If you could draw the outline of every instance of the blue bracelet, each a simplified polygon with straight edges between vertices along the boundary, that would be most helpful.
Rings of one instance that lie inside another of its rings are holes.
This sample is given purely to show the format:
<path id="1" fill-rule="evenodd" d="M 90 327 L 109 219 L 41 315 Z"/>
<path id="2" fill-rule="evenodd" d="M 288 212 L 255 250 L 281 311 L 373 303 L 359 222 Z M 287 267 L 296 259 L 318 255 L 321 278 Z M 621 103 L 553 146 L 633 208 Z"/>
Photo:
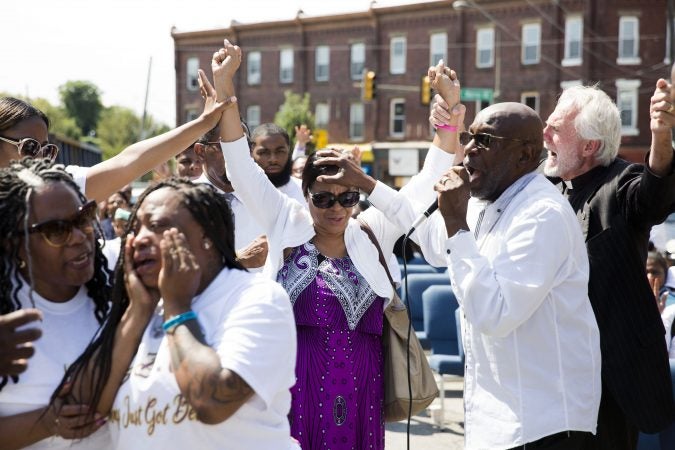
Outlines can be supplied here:
<path id="1" fill-rule="evenodd" d="M 163 323 L 162 327 L 165 332 L 167 332 L 173 328 L 181 324 L 190 320 L 197 320 L 197 314 L 191 310 L 184 313 L 177 315 L 173 316 Z"/>

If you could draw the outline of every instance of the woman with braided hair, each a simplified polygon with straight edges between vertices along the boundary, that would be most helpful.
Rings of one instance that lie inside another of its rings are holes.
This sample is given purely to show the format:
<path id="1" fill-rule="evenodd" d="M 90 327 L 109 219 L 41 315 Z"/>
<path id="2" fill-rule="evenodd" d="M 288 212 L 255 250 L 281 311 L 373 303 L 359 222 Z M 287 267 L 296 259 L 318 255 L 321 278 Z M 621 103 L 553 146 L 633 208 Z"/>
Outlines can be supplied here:
<path id="1" fill-rule="evenodd" d="M 110 300 L 110 274 L 96 239 L 96 204 L 87 200 L 62 166 L 53 164 L 48 160 L 35 160 L 26 158 L 0 170 L 0 234 L 2 250 L 0 261 L 0 315 L 32 307 L 41 312 L 43 320 L 38 324 L 43 336 L 33 344 L 35 353 L 26 371 L 20 375 L 0 378 L 0 433 L 3 437 L 3 448 L 78 448 L 105 448 L 108 437 L 105 428 L 86 439 L 81 439 L 100 428 L 105 422 L 100 415 L 89 414 L 86 406 L 65 403 L 57 397 L 50 408 L 50 398 L 65 370 L 81 354 L 107 316 Z"/>
<path id="2" fill-rule="evenodd" d="M 68 371 L 57 391 L 68 389 L 70 401 L 87 404 L 90 411 L 107 415 L 114 448 L 131 449 L 195 448 L 204 449 L 297 449 L 291 440 L 287 417 L 291 399 L 289 390 L 293 383 L 296 348 L 294 320 L 287 294 L 279 285 L 270 280 L 247 272 L 236 259 L 232 216 L 226 199 L 209 185 L 192 183 L 186 178 L 169 178 L 151 186 L 140 197 L 131 215 L 122 253 L 116 269 L 110 316 L 97 338 Z"/>

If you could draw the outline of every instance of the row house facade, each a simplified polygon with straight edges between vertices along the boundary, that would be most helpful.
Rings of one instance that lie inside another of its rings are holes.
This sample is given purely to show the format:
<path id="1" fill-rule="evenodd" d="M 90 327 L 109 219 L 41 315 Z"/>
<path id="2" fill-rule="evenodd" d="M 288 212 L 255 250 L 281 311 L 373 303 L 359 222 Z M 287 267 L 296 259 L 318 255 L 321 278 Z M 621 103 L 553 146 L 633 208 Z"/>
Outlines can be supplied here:
<path id="1" fill-rule="evenodd" d="M 301 12 L 292 20 L 245 24 L 233 21 L 228 28 L 188 32 L 171 31 L 175 46 L 177 123 L 183 123 L 200 114 L 202 104 L 197 83 L 197 68 L 209 68 L 212 53 L 226 38 L 241 46 L 245 54 L 235 82 L 241 113 L 251 126 L 271 121 L 284 101 L 284 92 L 309 93 L 317 129 L 326 129 L 329 143 L 358 144 L 373 152 L 366 162 L 373 165 L 374 175 L 396 186 L 404 182 L 406 176 L 415 173 L 434 134 L 428 123 L 429 105 L 422 101 L 426 69 L 440 59 L 457 70 L 462 84 L 462 101 L 467 107 L 467 126 L 479 110 L 494 102 L 513 101 L 529 104 L 545 120 L 552 111 L 561 89 L 577 84 L 597 84 L 619 104 L 622 121 L 622 156 L 640 162 L 649 147 L 649 103 L 657 78 L 670 76 L 671 39 L 666 0 L 460 0 L 431 2 L 391 7 L 371 7 L 368 11 L 307 18 Z M 362 85 L 365 70 L 375 73 L 374 99 L 364 99 Z M 405 163 L 394 167 L 392 154 Z"/>

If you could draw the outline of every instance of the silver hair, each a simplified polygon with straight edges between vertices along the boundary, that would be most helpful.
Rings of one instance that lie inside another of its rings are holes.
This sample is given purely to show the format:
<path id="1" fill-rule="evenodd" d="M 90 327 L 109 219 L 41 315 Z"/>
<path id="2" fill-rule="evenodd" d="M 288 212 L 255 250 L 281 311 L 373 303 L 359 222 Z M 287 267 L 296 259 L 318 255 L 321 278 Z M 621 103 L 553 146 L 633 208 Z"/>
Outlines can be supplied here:
<path id="1" fill-rule="evenodd" d="M 602 166 L 606 166 L 613 162 L 617 155 L 621 141 L 621 119 L 619 109 L 609 96 L 596 85 L 590 86 L 584 86 L 578 85 L 565 89 L 559 98 L 556 108 L 566 111 L 578 111 L 574 123 L 576 132 L 581 139 L 599 141 L 600 145 L 595 160 Z"/>

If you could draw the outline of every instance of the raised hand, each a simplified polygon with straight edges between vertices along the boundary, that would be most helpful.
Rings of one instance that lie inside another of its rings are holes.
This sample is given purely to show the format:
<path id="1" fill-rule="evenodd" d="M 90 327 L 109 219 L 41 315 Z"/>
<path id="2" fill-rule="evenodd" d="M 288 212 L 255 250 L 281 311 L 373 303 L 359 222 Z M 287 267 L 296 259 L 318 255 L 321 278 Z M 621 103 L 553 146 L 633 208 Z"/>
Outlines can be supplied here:
<path id="1" fill-rule="evenodd" d="M 675 101 L 671 96 L 671 92 L 672 86 L 668 84 L 665 79 L 659 79 L 656 84 L 655 92 L 650 100 L 650 115 L 651 119 L 650 124 L 651 131 L 655 133 L 670 133 L 671 128 L 675 126 Z"/>
<path id="2" fill-rule="evenodd" d="M 212 57 L 211 65 L 218 101 L 234 95 L 234 87 L 233 78 L 241 63 L 242 57 L 242 52 L 239 46 L 231 44 L 226 38 L 224 41 L 224 47 L 215 52 Z"/>
<path id="3" fill-rule="evenodd" d="M 355 157 L 353 150 L 343 152 L 333 149 L 320 150 L 316 154 L 317 158 L 314 162 L 314 166 L 321 166 L 332 165 L 337 166 L 341 169 L 334 175 L 319 175 L 315 181 L 333 184 L 337 184 L 348 187 L 356 187 L 370 194 L 377 183 L 374 179 L 363 172 Z"/>
<path id="4" fill-rule="evenodd" d="M 216 91 L 209 81 L 202 69 L 198 69 L 198 78 L 200 93 L 205 102 L 204 109 L 200 117 L 209 124 L 209 128 L 213 128 L 217 124 L 221 117 L 224 110 L 237 102 L 237 98 L 233 96 L 221 97 L 224 99 L 219 101 Z"/>
<path id="5" fill-rule="evenodd" d="M 434 187 L 434 189 L 438 194 L 439 209 L 444 220 L 448 237 L 452 236 L 460 229 L 469 230 L 466 220 L 467 205 L 470 196 L 469 185 L 469 176 L 467 171 L 462 167 L 454 166 L 444 175 Z"/>
<path id="6" fill-rule="evenodd" d="M 158 284 L 164 304 L 165 318 L 182 313 L 190 309 L 192 300 L 199 288 L 202 271 L 194 255 L 190 249 L 184 234 L 175 228 L 164 231 L 160 245 L 162 257 L 162 267 L 159 274 Z"/>
<path id="7" fill-rule="evenodd" d="M 18 331 L 16 329 L 31 322 L 42 319 L 42 313 L 36 309 L 23 309 L 4 315 L 0 315 L 0 376 L 13 375 L 17 375 L 25 371 L 28 363 L 27 360 L 34 355 L 34 348 L 30 342 L 37 340 L 42 335 L 42 331 L 38 328 L 25 328 Z"/>
<path id="8" fill-rule="evenodd" d="M 446 104 L 452 108 L 460 102 L 460 83 L 455 71 L 445 66 L 443 60 L 440 60 L 438 64 L 429 68 L 428 73 L 430 80 L 431 87 L 442 97 Z"/>
<path id="9" fill-rule="evenodd" d="M 299 126 L 295 126 L 295 135 L 296 143 L 302 147 L 305 147 L 308 142 L 312 139 L 311 131 L 305 123 Z"/>

